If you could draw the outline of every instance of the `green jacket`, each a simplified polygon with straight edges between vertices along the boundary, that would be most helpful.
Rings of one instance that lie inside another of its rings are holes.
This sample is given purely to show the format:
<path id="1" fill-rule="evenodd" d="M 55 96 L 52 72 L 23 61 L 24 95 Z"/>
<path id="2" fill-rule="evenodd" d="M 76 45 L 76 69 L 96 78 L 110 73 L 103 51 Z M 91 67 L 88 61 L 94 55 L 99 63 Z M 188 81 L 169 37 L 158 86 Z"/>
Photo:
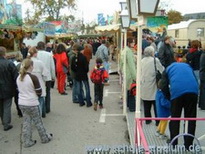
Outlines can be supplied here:
<path id="1" fill-rule="evenodd" d="M 120 61 L 120 68 L 124 75 L 124 68 L 123 70 L 124 62 L 124 56 L 126 51 L 126 83 L 127 85 L 126 86 L 128 91 L 130 88 L 130 86 L 133 82 L 134 79 L 136 82 L 136 66 L 134 54 L 132 50 L 128 47 L 126 46 L 122 52 L 121 54 Z"/>
<path id="2" fill-rule="evenodd" d="M 69 67 L 70 65 L 69 70 L 70 74 L 72 79 L 74 79 L 76 75 L 75 72 L 73 72 L 71 68 L 71 64 L 73 57 L 75 57 L 77 54 L 75 52 L 71 51 L 68 53 L 69 61 Z"/>

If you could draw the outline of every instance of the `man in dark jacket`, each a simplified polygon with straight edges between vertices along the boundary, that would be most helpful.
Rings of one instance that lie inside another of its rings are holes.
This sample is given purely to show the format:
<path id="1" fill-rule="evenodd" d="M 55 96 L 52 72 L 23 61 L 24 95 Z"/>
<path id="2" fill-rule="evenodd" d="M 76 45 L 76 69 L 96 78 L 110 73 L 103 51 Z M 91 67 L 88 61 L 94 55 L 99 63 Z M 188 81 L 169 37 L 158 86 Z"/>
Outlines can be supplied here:
<path id="1" fill-rule="evenodd" d="M 16 79 L 18 75 L 18 72 L 16 66 L 10 61 L 6 59 L 5 58 L 6 52 L 6 48 L 0 46 L 0 116 L 4 127 L 4 131 L 7 131 L 14 127 L 10 124 L 11 122 L 11 112 L 12 98 L 15 94 L 16 86 Z"/>
<path id="2" fill-rule="evenodd" d="M 166 36 L 164 40 L 164 42 L 162 42 L 162 44 L 160 48 L 159 47 L 158 57 L 161 63 L 165 68 L 169 66 L 171 63 L 175 61 L 174 57 L 174 53 L 171 43 L 172 45 L 171 39 L 170 41 L 171 37 L 167 36 Z"/>
<path id="3" fill-rule="evenodd" d="M 71 70 L 75 73 L 75 77 L 74 78 L 76 81 L 76 90 L 78 93 L 78 98 L 80 107 L 85 105 L 83 95 L 83 90 L 82 92 L 83 86 L 84 83 L 86 93 L 86 97 L 87 107 L 93 106 L 92 105 L 90 93 L 90 89 L 89 85 L 88 76 L 87 74 L 89 70 L 88 63 L 85 56 L 81 53 L 81 52 L 83 48 L 77 43 L 73 45 L 73 51 L 77 54 L 72 58 L 71 65 Z"/>
<path id="4" fill-rule="evenodd" d="M 174 62 L 167 67 L 165 71 L 162 75 L 161 86 L 163 92 L 164 92 L 165 96 L 171 100 L 171 118 L 179 118 L 181 117 L 182 109 L 184 109 L 184 117 L 187 118 L 195 118 L 197 114 L 197 108 L 198 88 L 198 84 L 192 68 L 188 64 L 184 63 L 178 63 Z M 171 140 L 180 133 L 179 132 L 180 121 L 170 121 L 169 125 L 170 131 L 170 136 Z M 193 135 L 194 136 L 195 135 L 196 121 L 189 121 L 188 124 L 188 133 Z M 185 143 L 184 141 L 186 149 L 189 149 L 189 147 L 193 142 L 193 138 L 188 136 L 184 136 Z M 176 139 L 173 143 L 173 146 L 177 145 L 178 141 Z"/>

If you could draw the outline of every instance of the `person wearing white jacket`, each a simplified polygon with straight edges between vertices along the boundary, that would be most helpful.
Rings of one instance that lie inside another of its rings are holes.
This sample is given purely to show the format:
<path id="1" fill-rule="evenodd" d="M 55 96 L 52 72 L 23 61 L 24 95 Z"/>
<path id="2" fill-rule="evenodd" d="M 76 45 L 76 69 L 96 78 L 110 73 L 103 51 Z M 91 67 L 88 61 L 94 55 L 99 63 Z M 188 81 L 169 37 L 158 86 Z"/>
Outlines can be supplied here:
<path id="1" fill-rule="evenodd" d="M 36 75 L 39 80 L 42 90 L 42 94 L 39 98 L 40 105 L 41 109 L 42 117 L 46 118 L 46 108 L 45 104 L 46 90 L 46 81 L 48 80 L 49 76 L 48 70 L 46 68 L 42 61 L 38 60 L 37 57 L 37 52 L 38 52 L 36 48 L 34 47 L 33 47 L 29 49 L 29 53 L 32 61 L 33 61 L 33 69 L 31 73 L 35 75 Z"/>
<path id="2" fill-rule="evenodd" d="M 154 108 L 155 117 L 157 117 L 156 113 L 155 98 L 157 90 L 156 76 L 155 65 L 157 70 L 161 73 L 164 71 L 164 67 L 161 64 L 159 60 L 159 59 L 154 57 L 154 48 L 151 46 L 149 46 L 145 48 L 144 53 L 144 57 L 141 61 L 141 86 L 140 84 L 141 90 L 141 99 L 143 100 L 144 112 L 144 116 L 147 117 L 152 117 L 151 112 L 151 108 L 153 104 Z M 150 124 L 151 122 L 151 120 L 146 120 L 146 124 Z M 157 120 L 156 125 L 158 125 L 158 121 Z M 155 64 L 154 60 L 155 62 L 156 60 L 156 66 Z"/>
<path id="3" fill-rule="evenodd" d="M 45 51 L 45 43 L 43 42 L 38 42 L 37 47 L 38 52 L 37 55 L 37 59 L 41 60 L 44 64 L 48 71 L 48 78 L 46 82 L 46 95 L 45 99 L 46 113 L 49 113 L 50 111 L 50 106 L 51 98 L 50 94 L 51 84 L 52 81 L 55 81 L 56 75 L 55 70 L 55 66 L 53 57 L 52 53 Z"/>

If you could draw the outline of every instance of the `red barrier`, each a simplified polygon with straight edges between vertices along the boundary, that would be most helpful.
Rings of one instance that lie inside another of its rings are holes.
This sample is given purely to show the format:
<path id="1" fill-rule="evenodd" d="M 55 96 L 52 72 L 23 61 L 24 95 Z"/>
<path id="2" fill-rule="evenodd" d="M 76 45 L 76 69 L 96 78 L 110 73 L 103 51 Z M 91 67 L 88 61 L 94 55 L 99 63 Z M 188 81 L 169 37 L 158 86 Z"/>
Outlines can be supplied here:
<path id="1" fill-rule="evenodd" d="M 148 143 L 145 137 L 142 127 L 142 121 L 149 120 L 177 120 L 175 121 L 183 120 L 188 121 L 192 120 L 201 121 L 205 121 L 205 118 L 135 118 L 135 125 L 136 123 L 135 128 L 135 145 L 138 146 L 142 144 L 145 150 L 145 154 L 150 154 L 149 147 Z M 139 138 L 138 136 L 139 133 Z"/>

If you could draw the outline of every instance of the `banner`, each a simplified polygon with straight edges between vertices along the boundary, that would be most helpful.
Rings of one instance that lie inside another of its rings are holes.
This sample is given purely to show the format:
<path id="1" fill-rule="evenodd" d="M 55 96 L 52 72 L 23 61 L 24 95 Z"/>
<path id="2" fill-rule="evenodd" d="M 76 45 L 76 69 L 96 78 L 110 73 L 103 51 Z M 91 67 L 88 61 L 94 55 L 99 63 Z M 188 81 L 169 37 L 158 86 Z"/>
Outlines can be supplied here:
<path id="1" fill-rule="evenodd" d="M 45 35 L 55 35 L 56 29 L 55 30 L 55 25 L 51 23 L 47 22 L 42 22 L 44 23 L 41 23 L 33 27 L 36 28 L 43 29 Z"/>
<path id="2" fill-rule="evenodd" d="M 148 28 L 153 32 L 155 33 L 159 33 L 163 32 L 163 28 L 166 28 L 167 30 L 168 22 L 168 17 L 160 16 L 156 16 L 154 17 L 148 17 L 147 20 L 147 28 Z"/>
<path id="3" fill-rule="evenodd" d="M 14 0 L 10 3 L 9 4 L 5 3 L 8 1 L 4 0 L 0 0 L 0 24 L 14 25 L 18 25 L 21 26 L 22 24 L 22 8 L 20 4 L 16 4 L 16 1 Z"/>
<path id="4" fill-rule="evenodd" d="M 106 24 L 104 16 L 103 18 L 103 13 L 99 13 L 98 16 L 98 25 L 101 26 L 105 26 Z"/>

